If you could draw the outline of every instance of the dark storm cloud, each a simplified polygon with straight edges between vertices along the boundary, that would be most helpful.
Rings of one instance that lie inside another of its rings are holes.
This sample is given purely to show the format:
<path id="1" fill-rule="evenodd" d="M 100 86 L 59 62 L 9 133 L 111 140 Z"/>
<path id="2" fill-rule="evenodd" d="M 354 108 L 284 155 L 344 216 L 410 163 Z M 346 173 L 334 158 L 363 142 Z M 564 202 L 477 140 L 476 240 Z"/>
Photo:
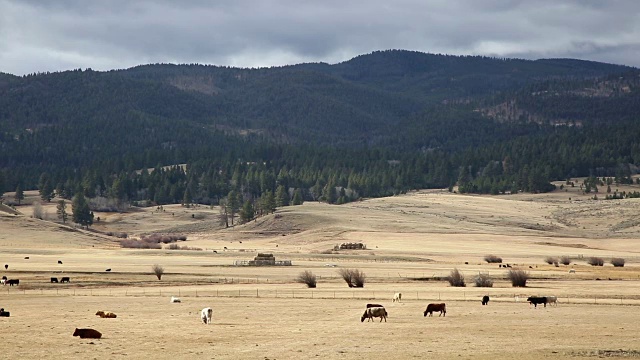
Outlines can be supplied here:
<path id="1" fill-rule="evenodd" d="M 120 68 L 152 62 L 204 63 L 239 66 L 269 66 L 311 61 L 339 62 L 360 54 L 382 49 L 407 49 L 427 52 L 533 58 L 548 57 L 571 57 L 639 66 L 640 59 L 640 1 L 564 1 L 468 0 L 460 1 L 428 0 L 309 1 L 299 0 L 222 0 L 218 1 L 122 0 L 101 1 L 73 0 L 0 0 L 0 71 L 21 74 L 30 72 L 92 67 L 96 69 Z"/>

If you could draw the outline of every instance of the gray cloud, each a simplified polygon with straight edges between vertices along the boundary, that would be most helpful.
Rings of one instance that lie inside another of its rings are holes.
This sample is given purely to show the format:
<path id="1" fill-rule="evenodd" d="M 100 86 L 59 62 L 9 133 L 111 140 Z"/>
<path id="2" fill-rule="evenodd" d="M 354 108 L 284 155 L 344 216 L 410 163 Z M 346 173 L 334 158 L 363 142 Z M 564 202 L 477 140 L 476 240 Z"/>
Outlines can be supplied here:
<path id="1" fill-rule="evenodd" d="M 260 0 L 136 0 L 87 1 L 83 0 L 0 0 L 0 71 L 18 74 L 89 67 L 102 70 L 159 62 L 200 63 L 248 67 L 281 65 L 312 61 L 339 62 L 360 54 L 383 49 L 406 49 L 437 53 L 486 55 L 523 58 L 570 57 L 640 66 L 640 1 L 555 0 L 523 1 L 515 0 L 395 0 L 340 1 Z"/>

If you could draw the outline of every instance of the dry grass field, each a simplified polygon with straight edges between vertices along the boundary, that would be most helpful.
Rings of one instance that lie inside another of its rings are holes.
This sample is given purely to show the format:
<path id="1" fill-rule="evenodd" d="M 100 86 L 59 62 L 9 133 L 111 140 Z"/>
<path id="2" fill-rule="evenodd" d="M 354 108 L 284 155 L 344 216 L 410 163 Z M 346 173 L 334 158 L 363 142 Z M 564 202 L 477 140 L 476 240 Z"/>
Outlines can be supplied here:
<path id="1" fill-rule="evenodd" d="M 415 358 L 455 359 L 640 357 L 640 217 L 640 199 L 602 201 L 572 188 L 539 195 L 483 196 L 459 195 L 441 191 L 421 191 L 395 197 L 368 200 L 339 206 L 307 202 L 301 206 L 285 208 L 250 223 L 223 230 L 218 223 L 218 208 L 170 206 L 138 209 L 125 213 L 95 213 L 101 220 L 89 231 L 31 218 L 36 192 L 28 192 L 19 216 L 0 211 L 0 274 L 21 281 L 18 287 L 0 287 L 0 306 L 11 312 L 10 318 L 0 318 L 0 328 L 5 344 L 0 359 L 57 358 L 113 358 L 320 359 Z M 131 237 L 157 232 L 187 235 L 188 240 L 179 244 L 203 249 L 198 251 L 122 249 L 116 239 L 105 232 L 125 232 Z M 506 269 L 482 260 L 488 253 L 499 256 L 513 268 L 528 271 L 531 277 L 526 288 L 512 288 L 506 277 Z M 250 260 L 259 252 L 273 253 L 277 259 L 292 260 L 293 267 L 233 267 L 234 260 Z M 368 275 L 364 289 L 349 289 L 336 273 L 341 268 L 358 268 Z M 359 322 L 367 302 L 384 303 L 389 313 L 388 322 Z M 530 295 L 558 295 L 559 305 L 535 309 L 523 301 Z M 76 327 L 91 327 L 103 332 L 102 340 L 83 340 L 70 336 Z M 447 302 L 447 317 L 422 317 L 429 302 Z M 318 275 L 318 288 L 309 289 L 293 280 L 304 269 Z M 467 288 L 453 288 L 444 278 L 456 267 L 466 276 Z M 474 288 L 472 278 L 479 273 L 489 274 L 496 280 L 493 288 Z M 364 242 L 368 249 L 331 252 L 332 247 L 343 242 Z M 572 265 L 556 267 L 543 262 L 546 256 L 570 256 Z M 213 324 L 201 324 L 198 311 L 208 305 L 214 309 Z M 160 282 L 151 271 L 152 264 L 162 264 L 166 271 Z M 585 262 L 593 255 L 605 259 L 604 267 L 592 267 Z M 118 314 L 116 319 L 100 319 L 93 314 L 100 309 Z M 46 219 L 55 218 L 55 204 L 43 204 Z M 608 261 L 613 257 L 625 258 L 626 266 L 615 269 Z M 50 277 L 70 276 L 70 284 L 50 283 Z M 403 303 L 391 303 L 393 292 L 403 292 Z M 492 296 L 488 306 L 482 306 L 479 301 L 484 294 Z M 180 296 L 183 303 L 169 304 L 170 296 Z M 637 186 L 618 186 L 620 191 L 639 190 Z"/>

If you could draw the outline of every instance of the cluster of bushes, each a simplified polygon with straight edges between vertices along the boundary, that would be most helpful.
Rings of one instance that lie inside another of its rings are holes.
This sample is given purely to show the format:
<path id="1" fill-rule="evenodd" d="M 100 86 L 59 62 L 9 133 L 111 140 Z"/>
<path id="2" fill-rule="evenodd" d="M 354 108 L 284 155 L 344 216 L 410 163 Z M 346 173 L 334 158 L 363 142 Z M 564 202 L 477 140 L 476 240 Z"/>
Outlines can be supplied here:
<path id="1" fill-rule="evenodd" d="M 508 271 L 507 276 L 510 281 L 511 281 L 512 287 L 526 287 L 526 284 L 530 276 L 529 273 L 523 270 L 513 270 L 513 269 Z"/>
<path id="2" fill-rule="evenodd" d="M 466 285 L 464 277 L 462 273 L 456 268 L 454 268 L 450 273 L 449 278 L 448 276 L 447 280 L 451 286 L 456 287 L 465 287 Z"/>
<path id="3" fill-rule="evenodd" d="M 306 270 L 301 273 L 300 273 L 296 279 L 297 282 L 306 284 L 308 288 L 316 288 L 317 281 L 315 273 L 314 275 L 310 270 Z"/>
<path id="4" fill-rule="evenodd" d="M 475 277 L 474 278 L 474 283 L 476 287 L 493 287 L 493 279 L 487 274 L 480 274 Z"/>
<path id="5" fill-rule="evenodd" d="M 494 255 L 486 255 L 484 258 L 484 260 L 488 263 L 502 263 L 502 258 L 499 257 Z"/>
<path id="6" fill-rule="evenodd" d="M 128 238 L 128 234 L 123 232 L 106 232 L 105 234 L 109 236 L 115 237 L 123 239 L 127 239 Z"/>
<path id="7" fill-rule="evenodd" d="M 571 259 L 567 256 L 555 257 L 549 256 L 544 259 L 544 260 L 547 264 L 552 265 L 559 266 L 559 264 L 568 265 L 572 264 L 571 263 Z"/>
<path id="8" fill-rule="evenodd" d="M 170 250 L 189 250 L 200 251 L 204 250 L 202 248 L 186 246 L 179 246 L 178 244 L 174 243 L 173 243 L 168 246 L 169 251 Z"/>
<path id="9" fill-rule="evenodd" d="M 123 248 L 147 249 L 161 249 L 162 247 L 159 243 L 143 241 L 144 240 L 128 239 L 122 239 L 124 240 L 120 240 L 120 246 Z"/>
<path id="10" fill-rule="evenodd" d="M 338 272 L 339 274 L 347 284 L 351 288 L 355 287 L 356 288 L 363 288 L 365 281 L 366 277 L 364 273 L 357 269 L 340 269 Z"/>
<path id="11" fill-rule="evenodd" d="M 172 243 L 179 241 L 186 241 L 187 237 L 184 235 L 177 235 L 163 234 L 153 233 L 155 234 L 143 235 L 141 237 L 141 241 L 156 243 L 161 243 L 165 244 Z"/>
<path id="12" fill-rule="evenodd" d="M 603 266 L 604 264 L 604 259 L 600 257 L 590 257 L 587 261 L 588 264 L 594 266 Z"/>

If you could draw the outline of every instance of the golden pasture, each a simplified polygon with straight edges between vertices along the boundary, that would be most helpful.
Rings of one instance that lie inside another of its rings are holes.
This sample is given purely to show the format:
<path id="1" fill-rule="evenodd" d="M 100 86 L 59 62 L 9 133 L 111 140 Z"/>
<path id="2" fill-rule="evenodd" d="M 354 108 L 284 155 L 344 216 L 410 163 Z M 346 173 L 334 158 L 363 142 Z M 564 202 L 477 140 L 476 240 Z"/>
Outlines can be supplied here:
<path id="1" fill-rule="evenodd" d="M 10 318 L 0 318 L 0 331 L 5 342 L 0 358 L 174 358 L 259 359 L 467 358 L 472 359 L 518 358 L 522 359 L 618 357 L 640 356 L 640 242 L 640 199 L 603 201 L 572 188 L 542 195 L 482 196 L 459 195 L 441 191 L 425 191 L 337 206 L 308 202 L 301 206 L 285 208 L 250 223 L 222 230 L 217 222 L 218 208 L 170 206 L 132 210 L 126 213 L 96 213 L 101 219 L 91 232 L 32 218 L 31 205 L 37 193 L 29 192 L 25 205 L 17 207 L 24 217 L 0 212 L 0 273 L 11 279 L 21 279 L 18 287 L 0 287 L 0 306 L 11 312 Z M 189 240 L 178 244 L 204 249 L 200 251 L 121 249 L 116 238 L 104 235 L 106 231 L 125 232 L 133 237 L 154 232 L 185 234 Z M 505 276 L 507 269 L 482 261 L 487 254 L 497 255 L 514 268 L 526 270 L 532 275 L 526 288 L 512 288 Z M 250 260 L 259 252 L 273 253 L 278 260 L 292 260 L 292 267 L 236 267 L 233 260 Z M 363 323 L 359 320 L 367 302 L 384 303 L 389 313 L 388 322 Z M 349 289 L 336 273 L 341 268 L 358 268 L 367 274 L 364 289 Z M 523 301 L 530 295 L 558 295 L 559 306 L 535 309 Z M 91 327 L 104 333 L 101 341 L 71 337 L 75 327 Z M 429 302 L 447 302 L 447 317 L 422 317 Z M 302 270 L 310 270 L 318 276 L 318 287 L 312 290 L 294 281 Z M 455 267 L 465 275 L 467 287 L 454 289 L 443 279 Z M 472 278 L 479 273 L 487 273 L 495 279 L 494 288 L 475 288 Z M 329 251 L 341 242 L 364 242 L 368 250 Z M 555 267 L 544 262 L 545 256 L 571 256 L 572 265 Z M 198 311 L 208 305 L 214 309 L 213 324 L 201 324 Z M 592 267 L 585 262 L 590 255 L 605 258 L 605 267 Z M 161 282 L 150 272 L 152 264 L 161 264 L 166 270 Z M 118 319 L 102 319 L 93 315 L 99 310 L 115 312 Z M 626 258 L 625 268 L 615 268 L 608 262 L 613 257 Z M 43 205 L 47 218 L 55 219 L 55 204 Z M 70 276 L 70 284 L 50 283 L 50 277 Z M 393 292 L 403 292 L 403 303 L 391 303 Z M 492 297 L 488 306 L 482 306 L 479 299 L 487 293 Z M 170 296 L 181 296 L 182 303 L 169 304 Z M 619 186 L 619 190 L 637 190 L 637 186 Z"/>

